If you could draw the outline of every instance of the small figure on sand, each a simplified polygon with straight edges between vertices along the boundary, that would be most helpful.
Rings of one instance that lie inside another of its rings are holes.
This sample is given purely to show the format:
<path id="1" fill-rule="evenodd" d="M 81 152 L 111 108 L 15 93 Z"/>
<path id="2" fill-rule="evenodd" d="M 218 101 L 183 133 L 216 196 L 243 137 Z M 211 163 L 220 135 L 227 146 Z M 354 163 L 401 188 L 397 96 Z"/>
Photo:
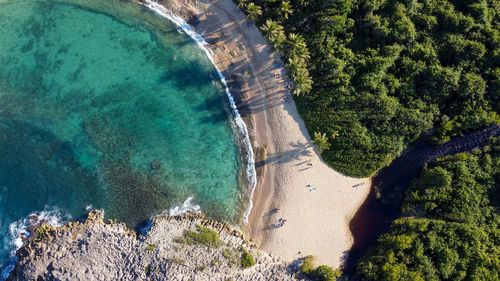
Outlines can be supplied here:
<path id="1" fill-rule="evenodd" d="M 313 167 L 313 165 L 311 161 L 311 160 L 310 158 L 307 162 L 307 166 L 312 167 Z"/>
<path id="2" fill-rule="evenodd" d="M 278 221 L 277 225 L 279 226 L 277 227 L 283 227 L 286 221 L 285 219 L 281 218 L 280 218 L 276 221 Z"/>

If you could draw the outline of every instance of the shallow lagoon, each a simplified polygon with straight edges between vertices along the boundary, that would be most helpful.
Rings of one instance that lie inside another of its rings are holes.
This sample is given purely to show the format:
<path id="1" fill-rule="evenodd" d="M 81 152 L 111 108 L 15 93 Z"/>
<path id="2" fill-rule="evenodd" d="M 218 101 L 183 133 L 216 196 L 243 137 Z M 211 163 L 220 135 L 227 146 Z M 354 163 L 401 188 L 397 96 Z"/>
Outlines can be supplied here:
<path id="1" fill-rule="evenodd" d="M 83 215 L 88 207 L 104 209 L 106 217 L 124 221 L 133 226 L 155 214 L 182 204 L 189 197 L 210 217 L 236 222 L 240 217 L 242 207 L 239 180 L 241 173 L 238 149 L 224 92 L 215 70 L 206 56 L 189 37 L 178 32 L 173 24 L 136 5 L 119 1 L 82 1 L 87 7 L 49 1 L 0 1 L 0 117 L 0 262 L 5 263 L 12 248 L 13 228 L 31 213 L 55 211 L 67 219 Z"/>

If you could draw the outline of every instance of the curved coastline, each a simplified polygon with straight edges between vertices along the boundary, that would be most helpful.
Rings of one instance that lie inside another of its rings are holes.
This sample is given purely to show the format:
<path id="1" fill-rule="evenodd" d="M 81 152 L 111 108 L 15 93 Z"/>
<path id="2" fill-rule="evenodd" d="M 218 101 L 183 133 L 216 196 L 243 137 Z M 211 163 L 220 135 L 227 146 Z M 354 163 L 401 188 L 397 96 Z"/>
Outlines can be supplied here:
<path id="1" fill-rule="evenodd" d="M 368 195 L 371 183 L 369 178 L 361 179 L 347 177 L 331 169 L 321 158 L 313 145 L 304 123 L 300 117 L 290 95 L 285 89 L 282 71 L 279 60 L 253 23 L 249 23 L 231 0 L 201 1 L 174 0 L 176 1 L 159 1 L 169 13 L 182 17 L 184 21 L 192 24 L 192 29 L 209 43 L 215 65 L 228 80 L 229 87 L 248 129 L 252 146 L 257 152 L 256 166 L 257 184 L 251 198 L 253 206 L 248 217 L 248 224 L 243 225 L 243 229 L 253 242 L 263 250 L 289 260 L 312 254 L 319 263 L 330 265 L 337 268 L 343 265 L 354 240 L 349 229 L 349 222 Z M 276 218 L 283 218 L 288 221 L 283 228 L 275 228 Z M 153 3 L 149 0 L 144 0 L 140 3 Z"/>
<path id="2" fill-rule="evenodd" d="M 214 60 L 213 55 L 207 47 L 207 43 L 204 38 L 194 31 L 188 23 L 181 17 L 169 12 L 166 8 L 159 4 L 150 0 L 144 0 L 144 5 L 153 11 L 175 23 L 182 31 L 192 38 L 205 53 L 216 69 L 220 79 L 225 88 L 225 92 L 229 102 L 232 112 L 235 124 L 238 129 L 238 132 L 241 137 L 242 146 L 244 149 L 246 163 L 244 164 L 249 187 L 249 198 L 252 198 L 257 182 L 257 177 L 255 169 L 254 154 L 248 133 L 248 130 L 244 121 L 242 120 L 235 102 L 227 84 L 226 79 L 217 66 Z M 248 216 L 252 209 L 252 200 L 250 199 L 248 203 L 248 206 L 243 216 L 244 222 L 248 222 Z"/>

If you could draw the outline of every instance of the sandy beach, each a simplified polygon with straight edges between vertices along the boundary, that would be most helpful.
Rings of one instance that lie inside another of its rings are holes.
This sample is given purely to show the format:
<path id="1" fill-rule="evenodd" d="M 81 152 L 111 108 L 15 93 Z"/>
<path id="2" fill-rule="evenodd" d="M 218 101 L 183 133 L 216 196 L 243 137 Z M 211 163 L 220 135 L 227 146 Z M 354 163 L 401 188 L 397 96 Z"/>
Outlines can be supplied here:
<path id="1" fill-rule="evenodd" d="M 241 115 L 247 125 L 256 156 L 256 165 L 258 176 L 258 182 L 253 198 L 254 205 L 245 230 L 252 242 L 265 251 L 279 256 L 287 260 L 291 260 L 311 254 L 315 256 L 318 264 L 327 264 L 336 268 L 341 266 L 353 242 L 352 236 L 349 230 L 349 221 L 368 195 L 370 187 L 370 179 L 359 179 L 347 177 L 329 168 L 319 155 L 298 113 L 292 98 L 285 88 L 287 82 L 279 60 L 253 23 L 249 23 L 231 0 L 178 0 L 176 1 L 163 1 L 164 5 L 174 13 L 190 20 L 196 32 L 203 36 L 210 44 L 217 65 L 227 79 L 230 90 L 237 100 Z M 282 227 L 276 227 L 278 217 L 287 220 Z"/>

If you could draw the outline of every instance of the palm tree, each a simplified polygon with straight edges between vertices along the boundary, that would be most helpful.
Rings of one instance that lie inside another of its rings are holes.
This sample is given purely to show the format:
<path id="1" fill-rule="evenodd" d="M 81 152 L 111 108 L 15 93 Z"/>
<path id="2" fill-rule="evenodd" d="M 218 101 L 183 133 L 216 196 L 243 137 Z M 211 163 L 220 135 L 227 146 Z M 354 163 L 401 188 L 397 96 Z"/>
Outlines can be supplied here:
<path id="1" fill-rule="evenodd" d="M 305 41 L 302 35 L 294 33 L 290 33 L 288 37 L 289 37 L 288 40 L 289 44 L 293 47 L 296 47 L 300 45 L 304 45 L 305 47 Z"/>
<path id="2" fill-rule="evenodd" d="M 310 54 L 307 48 L 304 38 L 300 35 L 294 33 L 290 33 L 289 36 L 288 40 L 288 44 L 290 47 L 289 52 L 289 56 L 295 56 L 299 59 L 306 61 L 310 58 Z"/>
<path id="3" fill-rule="evenodd" d="M 294 82 L 295 86 L 294 90 L 294 94 L 298 96 L 302 94 L 306 94 L 308 93 L 312 90 L 312 86 L 313 82 L 311 77 L 310 77 L 308 72 L 306 68 L 301 68 L 294 77 Z"/>
<path id="4" fill-rule="evenodd" d="M 289 57 L 288 62 L 288 67 L 292 76 L 292 77 L 296 77 L 298 74 L 300 72 L 306 68 L 305 65 L 305 61 L 297 56 L 293 55 L 294 56 Z"/>
<path id="5" fill-rule="evenodd" d="M 247 12 L 247 18 L 249 18 L 254 21 L 256 20 L 259 15 L 262 15 L 262 11 L 260 6 L 256 5 L 252 2 L 251 2 L 246 6 Z"/>
<path id="6" fill-rule="evenodd" d="M 246 6 L 246 0 L 238 0 L 238 5 L 236 6 L 240 9 L 244 9 Z"/>
<path id="7" fill-rule="evenodd" d="M 278 28 L 278 24 L 274 21 L 270 19 L 267 19 L 264 25 L 260 27 L 261 31 L 265 32 L 264 33 L 264 37 L 268 40 L 271 41 L 275 38 L 277 29 Z"/>
<path id="8" fill-rule="evenodd" d="M 314 142 L 317 146 L 318 144 L 318 149 L 319 153 L 321 153 L 325 150 L 327 150 L 329 149 L 331 145 L 328 141 L 328 136 L 327 138 L 326 133 L 316 132 L 314 133 L 314 137 L 313 144 Z"/>
<path id="9" fill-rule="evenodd" d="M 268 41 L 272 43 L 275 48 L 280 48 L 285 40 L 284 28 L 280 25 L 275 22 L 275 21 L 268 19 L 264 25 L 259 28 L 264 32 L 264 36 Z"/>
<path id="10" fill-rule="evenodd" d="M 289 1 L 282 1 L 281 5 L 280 10 L 282 13 L 285 19 L 288 19 L 288 16 L 293 14 L 293 10 L 291 5 Z"/>

